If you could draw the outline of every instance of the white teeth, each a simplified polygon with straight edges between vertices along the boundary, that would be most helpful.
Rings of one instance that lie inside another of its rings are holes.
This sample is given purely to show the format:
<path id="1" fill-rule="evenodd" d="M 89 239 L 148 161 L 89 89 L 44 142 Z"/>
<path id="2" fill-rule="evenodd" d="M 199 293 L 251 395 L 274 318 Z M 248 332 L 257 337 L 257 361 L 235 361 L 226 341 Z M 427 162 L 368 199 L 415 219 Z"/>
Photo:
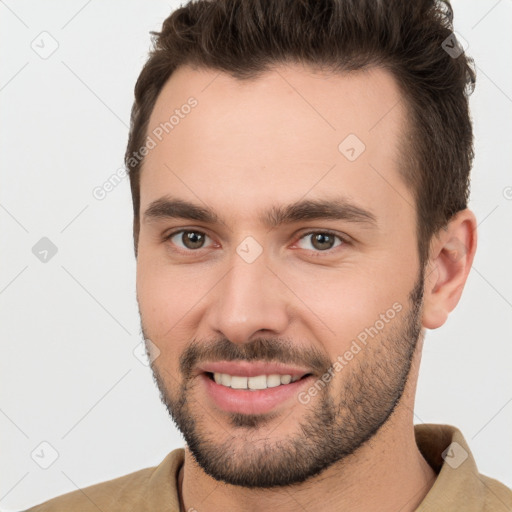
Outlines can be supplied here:
<path id="1" fill-rule="evenodd" d="M 277 374 L 265 375 L 261 375 L 252 377 L 232 376 L 228 374 L 220 373 L 215 372 L 213 376 L 216 383 L 228 387 L 235 389 L 241 389 L 260 390 L 288 384 L 297 381 L 300 377 L 297 376 L 292 378 L 291 375 L 281 375 Z"/>
<path id="2" fill-rule="evenodd" d="M 280 378 L 280 383 L 283 384 L 289 384 L 291 381 L 291 376 L 289 375 L 282 375 Z"/>
<path id="3" fill-rule="evenodd" d="M 251 377 L 248 378 L 248 385 L 249 389 L 266 389 L 267 387 L 267 378 L 264 374 L 259 376 Z"/>
<path id="4" fill-rule="evenodd" d="M 267 376 L 267 387 L 271 388 L 272 387 L 276 387 L 280 385 L 281 383 L 281 376 L 279 375 L 273 374 Z"/>
<path id="5" fill-rule="evenodd" d="M 247 383 L 248 379 L 247 377 L 237 376 L 232 376 L 231 379 L 231 387 L 234 389 L 247 389 Z"/>

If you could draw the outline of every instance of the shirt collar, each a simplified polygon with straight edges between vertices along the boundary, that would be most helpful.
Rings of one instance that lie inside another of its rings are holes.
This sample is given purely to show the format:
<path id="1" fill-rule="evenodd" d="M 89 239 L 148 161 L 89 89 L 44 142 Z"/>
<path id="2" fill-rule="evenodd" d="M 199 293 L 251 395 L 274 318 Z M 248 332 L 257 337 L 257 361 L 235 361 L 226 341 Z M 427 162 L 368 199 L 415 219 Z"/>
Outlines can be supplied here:
<path id="1" fill-rule="evenodd" d="M 421 453 L 437 475 L 436 480 L 415 512 L 428 512 L 441 510 L 445 512 L 459 512 L 463 508 L 464 512 L 480 512 L 485 509 L 486 496 L 493 494 L 495 498 L 500 499 L 489 485 L 490 479 L 479 474 L 474 458 L 461 432 L 456 428 L 449 425 L 427 424 L 414 425 L 416 442 Z M 165 487 L 165 502 L 162 495 L 148 497 L 150 502 L 153 499 L 158 501 L 155 505 L 166 503 L 170 510 L 179 510 L 179 504 L 176 484 L 180 468 L 184 461 L 184 448 L 178 448 L 169 454 L 152 477 L 153 483 L 159 482 L 158 488 Z"/>
<path id="2" fill-rule="evenodd" d="M 438 475 L 433 485 L 415 512 L 424 512 L 434 510 L 442 510 L 446 512 L 461 510 L 461 504 L 465 512 L 478 512 L 484 509 L 484 498 L 487 493 L 485 478 L 479 474 L 474 458 L 462 434 L 457 428 L 447 425 L 421 424 L 415 426 L 416 443 L 424 458 Z"/>

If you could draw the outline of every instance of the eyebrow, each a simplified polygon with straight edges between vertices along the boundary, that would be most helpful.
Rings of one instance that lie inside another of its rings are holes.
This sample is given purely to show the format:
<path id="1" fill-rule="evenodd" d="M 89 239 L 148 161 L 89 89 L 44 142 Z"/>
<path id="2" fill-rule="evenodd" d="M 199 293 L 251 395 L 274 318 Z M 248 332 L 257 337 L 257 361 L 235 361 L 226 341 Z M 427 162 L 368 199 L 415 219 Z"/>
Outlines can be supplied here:
<path id="1" fill-rule="evenodd" d="M 295 222 L 315 220 L 341 220 L 373 227 L 377 227 L 377 221 L 375 215 L 369 211 L 349 202 L 345 197 L 331 199 L 301 200 L 289 205 L 273 206 L 260 214 L 259 221 L 268 228 L 272 229 L 284 224 L 290 224 Z M 153 201 L 143 213 L 143 222 L 148 222 L 167 219 L 184 219 L 202 222 L 210 224 L 225 224 L 221 219 L 211 208 L 195 204 L 187 201 L 166 196 Z"/>

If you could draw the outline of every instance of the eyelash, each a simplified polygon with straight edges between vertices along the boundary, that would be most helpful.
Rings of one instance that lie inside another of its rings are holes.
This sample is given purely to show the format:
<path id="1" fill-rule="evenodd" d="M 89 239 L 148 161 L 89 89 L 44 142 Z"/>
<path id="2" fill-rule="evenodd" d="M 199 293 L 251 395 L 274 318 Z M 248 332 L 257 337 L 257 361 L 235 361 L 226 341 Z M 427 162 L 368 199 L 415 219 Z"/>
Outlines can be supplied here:
<path id="1" fill-rule="evenodd" d="M 337 249 L 349 243 L 348 237 L 339 234 L 329 230 L 311 230 L 300 235 L 297 241 L 299 241 L 308 236 L 315 234 L 320 234 L 329 235 L 339 239 L 341 243 L 338 245 L 324 251 L 306 250 L 309 252 L 315 257 L 322 257 L 323 254 L 331 255 L 335 249 Z M 202 231 L 194 229 L 181 229 L 171 232 L 163 237 L 163 241 L 166 242 L 178 234 L 187 232 L 198 233 L 210 238 L 207 234 Z M 186 249 L 178 248 L 178 253 L 187 254 L 195 252 L 199 252 L 202 248 L 196 249 Z"/>

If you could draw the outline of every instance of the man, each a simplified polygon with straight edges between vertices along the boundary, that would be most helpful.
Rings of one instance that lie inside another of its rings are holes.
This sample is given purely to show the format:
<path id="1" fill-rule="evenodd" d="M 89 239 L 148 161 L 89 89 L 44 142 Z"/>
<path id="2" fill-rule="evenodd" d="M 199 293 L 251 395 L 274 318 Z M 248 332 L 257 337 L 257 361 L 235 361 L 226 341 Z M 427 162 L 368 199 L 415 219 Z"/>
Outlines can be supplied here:
<path id="1" fill-rule="evenodd" d="M 512 510 L 512 492 L 495 480 L 479 474 L 466 442 L 457 428 L 444 425 L 413 425 L 414 397 L 425 330 L 439 328 L 458 303 L 476 251 L 476 219 L 467 207 L 470 170 L 473 154 L 467 95 L 474 83 L 474 72 L 452 33 L 450 7 L 430 1 L 323 0 L 295 1 L 216 0 L 190 3 L 174 12 L 166 21 L 136 85 L 131 130 L 126 155 L 134 206 L 134 238 L 137 261 L 137 295 L 146 347 L 163 401 L 186 441 L 186 448 L 172 451 L 159 465 L 53 499 L 30 510 L 175 511 L 261 510 L 442 511 Z"/>

